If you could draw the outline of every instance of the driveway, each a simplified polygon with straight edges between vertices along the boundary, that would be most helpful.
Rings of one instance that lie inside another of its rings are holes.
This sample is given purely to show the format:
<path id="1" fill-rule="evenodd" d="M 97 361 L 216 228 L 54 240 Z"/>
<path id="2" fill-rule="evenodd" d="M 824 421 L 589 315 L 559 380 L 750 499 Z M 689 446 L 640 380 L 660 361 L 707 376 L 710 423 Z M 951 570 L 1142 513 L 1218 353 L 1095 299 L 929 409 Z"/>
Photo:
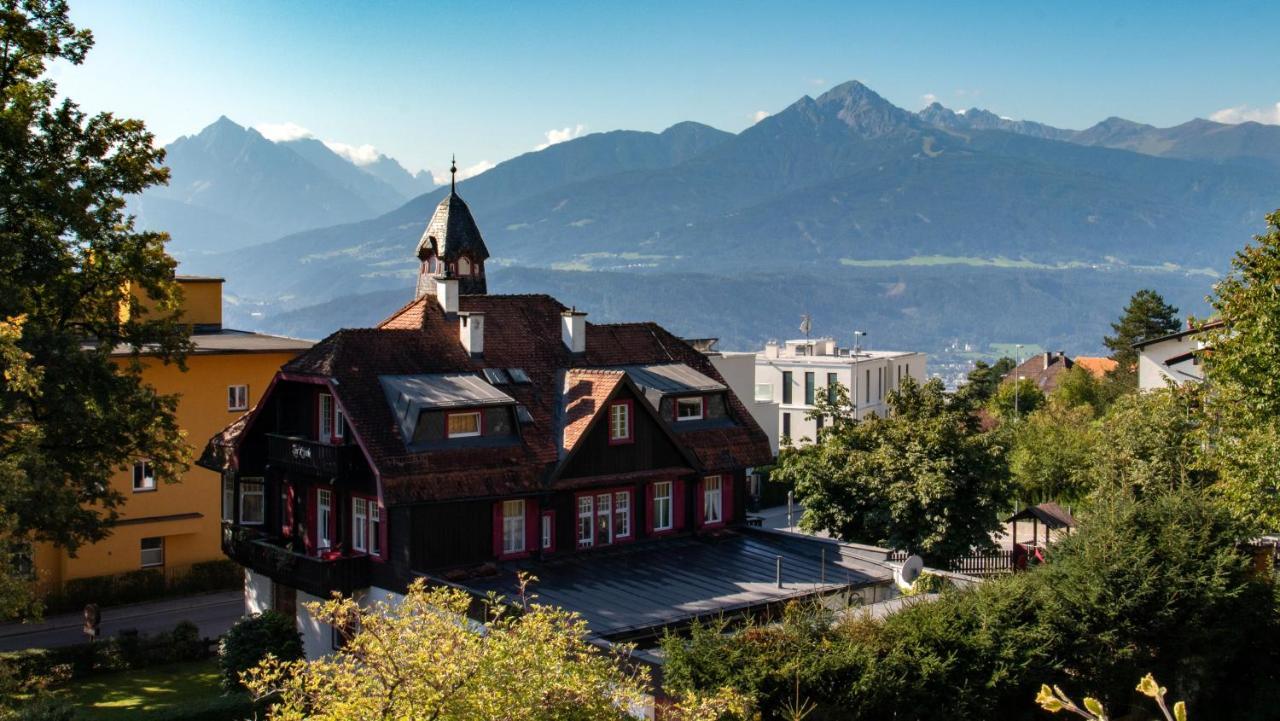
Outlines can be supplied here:
<path id="1" fill-rule="evenodd" d="M 213 638 L 225 633 L 244 612 L 243 591 L 229 591 L 101 609 L 101 638 L 118 635 L 121 630 L 134 629 L 146 635 L 173 629 L 178 622 L 185 620 L 195 623 L 204 637 Z M 30 648 L 49 648 L 74 644 L 88 640 L 82 631 L 83 623 L 82 612 L 49 616 L 37 623 L 28 624 L 18 623 L 0 624 L 0 652 Z"/>

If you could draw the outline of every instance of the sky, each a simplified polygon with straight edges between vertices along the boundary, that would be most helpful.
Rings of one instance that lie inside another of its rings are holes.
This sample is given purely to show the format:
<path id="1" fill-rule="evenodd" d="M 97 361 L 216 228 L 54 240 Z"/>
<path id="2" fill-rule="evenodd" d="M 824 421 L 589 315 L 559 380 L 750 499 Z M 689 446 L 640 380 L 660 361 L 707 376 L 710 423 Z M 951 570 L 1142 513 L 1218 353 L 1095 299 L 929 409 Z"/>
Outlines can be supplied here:
<path id="1" fill-rule="evenodd" d="M 162 143 L 196 132 L 222 115 L 274 138 L 311 135 L 360 162 L 385 152 L 409 168 L 444 175 L 454 152 L 464 175 L 546 145 L 587 133 L 621 129 L 657 131 L 689 119 L 736 133 L 806 95 L 814 96 L 843 81 L 859 79 L 898 106 L 917 111 L 934 99 L 951 108 L 983 107 L 1004 116 L 1081 129 L 1112 115 L 1166 127 L 1198 117 L 1280 123 L 1280 52 L 1275 51 L 1274 29 L 1280 26 L 1280 2 L 1115 2 L 1022 0 L 1018 2 L 711 2 L 648 0 L 629 2 L 412 2 L 71 0 L 72 21 L 95 32 L 96 45 L 83 66 L 52 69 L 61 92 L 89 109 L 143 119 Z"/>

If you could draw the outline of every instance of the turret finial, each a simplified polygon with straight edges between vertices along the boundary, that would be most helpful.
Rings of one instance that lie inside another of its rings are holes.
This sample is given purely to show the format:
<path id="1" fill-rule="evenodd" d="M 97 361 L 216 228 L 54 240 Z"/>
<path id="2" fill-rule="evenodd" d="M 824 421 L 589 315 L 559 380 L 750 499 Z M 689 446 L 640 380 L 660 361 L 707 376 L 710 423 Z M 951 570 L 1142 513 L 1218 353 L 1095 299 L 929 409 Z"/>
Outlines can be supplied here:
<path id="1" fill-rule="evenodd" d="M 451 174 L 451 193 L 455 192 L 456 184 L 456 174 L 457 170 L 456 163 L 456 155 L 453 155 L 451 159 L 451 166 L 450 170 Z"/>

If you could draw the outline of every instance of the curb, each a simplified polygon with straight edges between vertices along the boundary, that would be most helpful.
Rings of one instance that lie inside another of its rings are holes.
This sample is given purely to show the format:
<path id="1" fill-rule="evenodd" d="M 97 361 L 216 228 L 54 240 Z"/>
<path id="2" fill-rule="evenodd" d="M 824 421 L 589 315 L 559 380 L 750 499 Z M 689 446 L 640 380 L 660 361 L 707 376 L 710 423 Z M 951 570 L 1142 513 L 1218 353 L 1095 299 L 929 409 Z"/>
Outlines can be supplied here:
<path id="1" fill-rule="evenodd" d="M 162 602 L 147 602 L 102 608 L 103 622 L 117 622 L 147 616 L 167 609 L 151 607 L 143 608 L 152 604 L 178 601 L 182 599 L 166 599 Z M 80 627 L 83 622 L 78 616 L 75 620 L 68 622 L 43 622 L 33 625 L 13 624 L 12 629 L 0 627 L 0 638 L 11 638 L 34 634 L 51 632 Z M 175 606 L 174 609 L 198 609 L 230 603 L 238 599 L 230 598 L 208 599 L 202 602 L 181 606 Z M 126 611 L 118 614 L 113 611 Z"/>

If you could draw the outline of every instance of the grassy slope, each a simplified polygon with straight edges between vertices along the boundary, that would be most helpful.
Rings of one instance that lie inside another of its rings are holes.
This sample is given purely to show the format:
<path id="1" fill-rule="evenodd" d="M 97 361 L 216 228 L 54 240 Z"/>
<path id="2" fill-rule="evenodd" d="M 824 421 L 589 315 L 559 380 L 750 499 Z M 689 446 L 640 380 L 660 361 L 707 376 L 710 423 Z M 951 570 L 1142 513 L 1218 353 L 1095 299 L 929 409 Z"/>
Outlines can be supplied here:
<path id="1" fill-rule="evenodd" d="M 179 719 L 195 715 L 205 718 L 239 718 L 248 709 L 244 697 L 239 695 L 225 695 L 221 687 L 218 668 L 214 661 L 201 661 L 104 675 L 77 681 L 64 690 L 79 710 L 79 718 L 106 721 Z"/>

